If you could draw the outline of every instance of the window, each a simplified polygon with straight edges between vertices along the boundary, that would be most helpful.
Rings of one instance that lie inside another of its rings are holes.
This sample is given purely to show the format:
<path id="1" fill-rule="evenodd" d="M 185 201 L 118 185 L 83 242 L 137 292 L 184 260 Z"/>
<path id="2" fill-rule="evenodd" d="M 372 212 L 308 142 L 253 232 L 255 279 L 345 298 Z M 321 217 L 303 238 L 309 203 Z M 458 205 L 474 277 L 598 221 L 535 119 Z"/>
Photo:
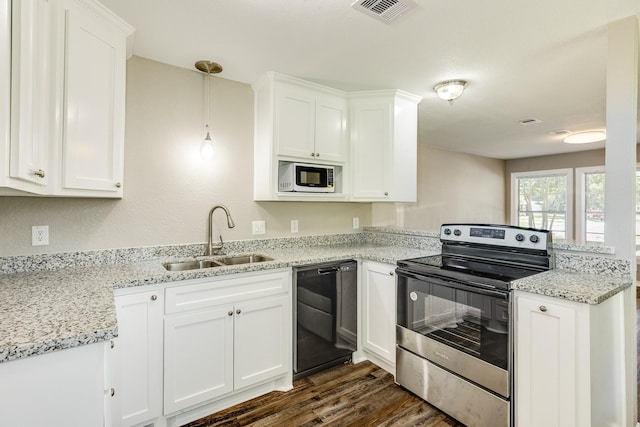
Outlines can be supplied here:
<path id="1" fill-rule="evenodd" d="M 605 217 L 604 219 L 605 201 L 605 173 L 604 166 L 598 167 L 576 168 L 576 209 L 578 213 L 576 216 L 576 224 L 577 240 L 583 242 L 592 242 L 603 243 L 604 239 Z"/>
<path id="2" fill-rule="evenodd" d="M 554 239 L 572 239 L 572 206 L 573 196 L 572 192 L 573 184 L 572 177 L 573 173 L 572 169 L 563 169 L 559 170 L 537 171 L 512 174 L 512 223 L 518 226 L 551 230 L 553 235 Z"/>

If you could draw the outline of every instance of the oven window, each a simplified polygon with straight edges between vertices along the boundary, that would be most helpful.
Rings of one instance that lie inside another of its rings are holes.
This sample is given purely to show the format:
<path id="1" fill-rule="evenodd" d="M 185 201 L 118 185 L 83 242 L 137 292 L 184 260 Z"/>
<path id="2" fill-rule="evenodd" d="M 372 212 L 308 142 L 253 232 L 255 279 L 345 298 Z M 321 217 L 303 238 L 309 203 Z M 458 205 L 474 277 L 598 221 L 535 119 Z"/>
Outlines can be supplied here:
<path id="1" fill-rule="evenodd" d="M 398 306 L 397 319 L 399 325 L 502 368 L 507 370 L 508 350 L 509 316 L 508 299 L 454 288 L 436 279 L 419 279 L 398 275 Z"/>

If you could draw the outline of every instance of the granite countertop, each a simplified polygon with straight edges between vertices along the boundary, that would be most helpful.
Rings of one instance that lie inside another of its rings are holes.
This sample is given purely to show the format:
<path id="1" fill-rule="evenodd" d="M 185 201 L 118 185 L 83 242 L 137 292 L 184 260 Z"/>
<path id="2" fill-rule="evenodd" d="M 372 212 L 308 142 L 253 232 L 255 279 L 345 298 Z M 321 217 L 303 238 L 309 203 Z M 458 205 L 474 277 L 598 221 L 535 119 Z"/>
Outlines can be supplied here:
<path id="1" fill-rule="evenodd" d="M 162 262 L 184 259 L 176 257 L 102 266 L 66 268 L 54 271 L 48 270 L 0 274 L 0 363 L 73 347 L 110 340 L 117 336 L 117 325 L 114 301 L 114 289 L 184 280 L 219 276 L 245 272 L 265 270 L 354 258 L 367 259 L 394 264 L 397 260 L 434 254 L 432 250 L 365 244 L 354 244 L 284 249 L 260 250 L 262 254 L 272 257 L 275 261 L 197 270 L 169 272 L 162 266 Z"/>
<path id="2" fill-rule="evenodd" d="M 259 249 L 255 252 L 272 257 L 274 261 L 187 271 L 166 271 L 162 262 L 183 260 L 195 258 L 170 257 L 115 264 L 0 274 L 0 363 L 21 358 L 108 340 L 118 336 L 114 300 L 114 289 L 226 275 L 245 272 L 266 270 L 355 258 L 395 264 L 398 260 L 437 254 L 439 250 L 410 248 L 397 245 L 382 245 L 367 243 L 351 244 Z M 562 270 L 552 270 L 512 282 L 515 289 L 591 304 L 600 303 L 633 283 L 631 279 L 593 274 L 576 273 Z"/>
<path id="3" fill-rule="evenodd" d="M 600 304 L 612 296 L 629 287 L 634 283 L 630 278 L 584 273 L 573 272 L 562 270 L 551 270 L 513 281 L 512 290 L 518 290 L 589 304 Z"/>

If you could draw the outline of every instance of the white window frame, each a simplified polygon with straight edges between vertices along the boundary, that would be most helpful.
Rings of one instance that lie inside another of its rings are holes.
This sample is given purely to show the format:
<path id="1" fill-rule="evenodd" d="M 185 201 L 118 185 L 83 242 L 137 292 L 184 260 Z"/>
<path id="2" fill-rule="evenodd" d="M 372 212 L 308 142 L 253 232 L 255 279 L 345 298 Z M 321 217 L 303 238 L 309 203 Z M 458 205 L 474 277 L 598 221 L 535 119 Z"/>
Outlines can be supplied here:
<path id="1" fill-rule="evenodd" d="M 565 240 L 573 240 L 573 220 L 574 216 L 573 209 L 574 197 L 573 174 L 573 168 L 565 168 L 563 169 L 541 170 L 522 172 L 517 172 L 511 173 L 511 224 L 518 225 L 519 200 L 518 187 L 517 183 L 519 178 L 534 178 L 548 176 L 566 176 L 567 182 L 567 208 L 565 222 Z"/>
<path id="2" fill-rule="evenodd" d="M 585 175 L 591 173 L 606 173 L 604 164 L 603 166 L 585 167 L 575 168 L 575 189 L 576 209 L 580 214 L 575 216 L 576 224 L 576 242 L 581 243 L 587 243 L 586 234 L 586 219 L 584 214 L 586 205 L 585 182 Z"/>

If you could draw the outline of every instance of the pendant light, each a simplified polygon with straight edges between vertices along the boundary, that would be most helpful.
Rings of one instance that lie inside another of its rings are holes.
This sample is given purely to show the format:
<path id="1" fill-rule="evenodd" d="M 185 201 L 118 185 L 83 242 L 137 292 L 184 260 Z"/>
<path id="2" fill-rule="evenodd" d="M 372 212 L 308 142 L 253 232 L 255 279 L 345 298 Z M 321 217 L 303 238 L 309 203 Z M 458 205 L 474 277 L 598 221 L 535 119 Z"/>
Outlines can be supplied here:
<path id="1" fill-rule="evenodd" d="M 206 94 L 206 122 L 205 127 L 206 135 L 200 146 L 200 155 L 202 159 L 210 159 L 214 154 L 214 146 L 210 131 L 210 88 L 211 74 L 216 74 L 222 72 L 222 67 L 218 64 L 211 61 L 202 60 L 195 63 L 195 68 L 207 74 Z"/>

